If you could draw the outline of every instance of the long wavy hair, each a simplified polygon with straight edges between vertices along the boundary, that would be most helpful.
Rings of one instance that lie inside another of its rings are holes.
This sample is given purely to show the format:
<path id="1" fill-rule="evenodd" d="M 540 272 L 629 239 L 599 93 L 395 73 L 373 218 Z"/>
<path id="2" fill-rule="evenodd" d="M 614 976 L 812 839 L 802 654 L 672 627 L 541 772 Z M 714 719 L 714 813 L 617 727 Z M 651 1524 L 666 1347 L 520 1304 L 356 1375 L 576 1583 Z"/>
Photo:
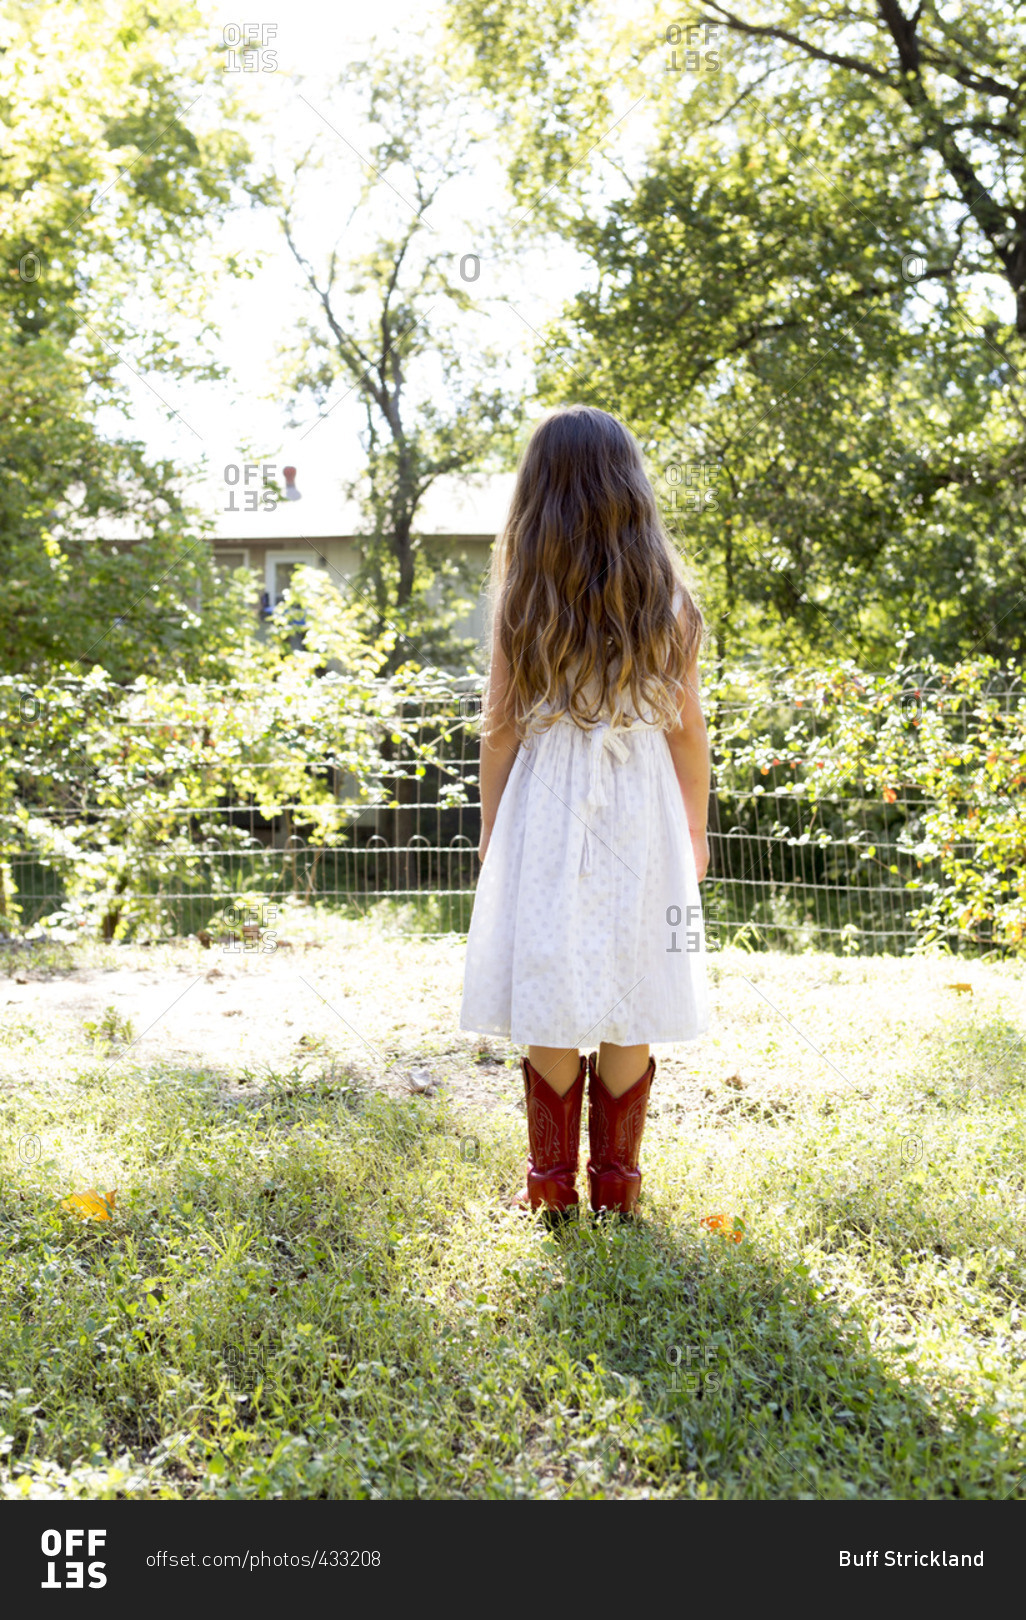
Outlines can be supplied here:
<path id="1" fill-rule="evenodd" d="M 607 717 L 615 728 L 646 712 L 669 730 L 676 726 L 689 670 L 705 634 L 703 617 L 678 556 L 666 532 L 635 438 L 613 415 L 592 406 L 571 405 L 550 411 L 535 427 L 521 459 L 508 518 L 493 553 L 488 592 L 491 618 L 511 671 L 504 712 L 521 739 L 567 715 L 586 729 Z M 673 607 L 676 590 L 683 591 L 683 627 Z M 486 735 L 502 717 L 495 709 Z"/>

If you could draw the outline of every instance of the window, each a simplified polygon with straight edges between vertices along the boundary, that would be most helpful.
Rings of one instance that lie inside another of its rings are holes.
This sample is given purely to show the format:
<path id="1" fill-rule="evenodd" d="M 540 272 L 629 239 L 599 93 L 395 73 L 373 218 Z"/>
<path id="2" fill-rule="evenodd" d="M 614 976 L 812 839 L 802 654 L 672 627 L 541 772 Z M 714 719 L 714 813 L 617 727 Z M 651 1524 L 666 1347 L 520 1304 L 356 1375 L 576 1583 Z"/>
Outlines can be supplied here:
<path id="1" fill-rule="evenodd" d="M 312 553 L 304 552 L 269 552 L 266 559 L 265 590 L 262 611 L 266 618 L 279 605 L 288 586 L 292 574 L 296 568 L 310 563 Z"/>
<path id="2" fill-rule="evenodd" d="M 260 614 L 262 619 L 268 620 L 279 607 L 296 568 L 310 565 L 310 554 L 306 552 L 269 552 L 266 557 L 265 572 L 265 589 L 262 595 Z M 298 607 L 293 607 L 289 617 L 289 626 L 294 632 L 290 639 L 290 646 L 297 651 L 304 643 L 305 617 Z"/>

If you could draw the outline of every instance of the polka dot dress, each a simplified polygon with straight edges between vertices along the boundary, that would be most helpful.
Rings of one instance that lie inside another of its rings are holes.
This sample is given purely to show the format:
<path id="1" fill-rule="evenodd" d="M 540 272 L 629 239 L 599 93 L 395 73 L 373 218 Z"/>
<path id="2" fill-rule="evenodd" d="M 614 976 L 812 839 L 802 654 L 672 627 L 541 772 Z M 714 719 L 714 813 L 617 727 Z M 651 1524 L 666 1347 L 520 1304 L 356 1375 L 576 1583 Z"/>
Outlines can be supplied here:
<path id="1" fill-rule="evenodd" d="M 706 953 L 700 892 L 683 802 L 664 731 L 634 715 L 629 728 L 613 728 L 605 721 L 587 730 L 565 717 L 522 742 L 503 793 L 477 887 L 467 946 L 460 1028 L 509 1038 L 513 1044 L 592 1049 L 602 1040 L 620 1045 L 673 1043 L 697 1039 L 708 1027 Z"/>

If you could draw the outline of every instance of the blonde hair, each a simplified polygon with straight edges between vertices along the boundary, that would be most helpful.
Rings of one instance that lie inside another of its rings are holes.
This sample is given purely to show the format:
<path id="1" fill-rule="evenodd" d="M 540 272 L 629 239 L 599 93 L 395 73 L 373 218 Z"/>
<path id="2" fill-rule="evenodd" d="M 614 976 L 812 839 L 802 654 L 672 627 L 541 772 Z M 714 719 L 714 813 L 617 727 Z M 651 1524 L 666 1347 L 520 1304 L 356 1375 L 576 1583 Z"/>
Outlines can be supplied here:
<path id="1" fill-rule="evenodd" d="M 635 438 L 613 415 L 592 406 L 572 405 L 551 410 L 535 427 L 520 462 L 507 522 L 493 552 L 488 591 L 492 622 L 510 669 L 505 713 L 522 739 L 528 730 L 543 730 L 565 715 L 588 728 L 607 716 L 615 727 L 630 722 L 626 698 L 637 715 L 648 711 L 669 730 L 677 724 L 687 676 L 704 636 L 704 621 L 677 554 L 667 534 Z M 674 609 L 675 590 L 683 592 L 684 627 Z M 596 680 L 600 694 L 589 708 L 585 688 Z"/>

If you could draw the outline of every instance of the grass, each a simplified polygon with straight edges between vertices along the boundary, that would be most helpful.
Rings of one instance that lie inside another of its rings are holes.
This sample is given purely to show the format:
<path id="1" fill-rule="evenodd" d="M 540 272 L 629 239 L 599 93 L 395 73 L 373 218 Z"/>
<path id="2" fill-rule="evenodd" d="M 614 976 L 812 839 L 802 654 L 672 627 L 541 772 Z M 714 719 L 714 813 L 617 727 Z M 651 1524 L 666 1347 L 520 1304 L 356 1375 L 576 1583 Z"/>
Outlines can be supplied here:
<path id="1" fill-rule="evenodd" d="M 995 1498 L 1026 1495 L 1023 1232 L 1025 1046 L 1002 1001 L 1022 970 L 973 964 L 976 1000 L 951 995 L 909 1035 L 910 986 L 920 985 L 924 1006 L 951 964 L 872 963 L 732 953 L 712 961 L 719 1031 L 693 1050 L 696 1084 L 654 1111 L 644 1143 L 644 1222 L 598 1229 L 585 1221 L 558 1235 L 504 1207 L 522 1179 L 525 1128 L 513 1106 L 468 1111 L 446 1096 L 399 1099 L 376 1090 L 351 1045 L 262 1072 L 109 1061 L 106 1044 L 124 1030 L 84 1031 L 76 1045 L 32 1018 L 5 1024 L 0 1112 L 0 1431 L 0 1492 L 8 1496 L 333 1497 Z M 791 1006 L 800 975 L 829 989 L 832 1073 L 764 1005 Z M 403 990 L 399 955 L 384 1017 L 404 998 L 406 1054 L 432 1049 L 438 1009 Z M 60 1208 L 60 1197 L 86 1185 L 119 1192 L 111 1222 L 82 1222 Z M 699 1225 L 717 1210 L 742 1216 L 747 1232 L 738 1244 Z M 706 1078 L 736 1065 L 734 1041 L 767 1082 Z M 459 958 L 448 950 L 434 982 L 436 998 L 453 997 Z M 419 971 L 445 943 L 422 939 L 404 971 Z M 792 1048 L 814 1067 L 817 1082 L 790 1083 Z M 463 1036 L 458 1060 L 473 1064 L 475 1040 Z"/>

